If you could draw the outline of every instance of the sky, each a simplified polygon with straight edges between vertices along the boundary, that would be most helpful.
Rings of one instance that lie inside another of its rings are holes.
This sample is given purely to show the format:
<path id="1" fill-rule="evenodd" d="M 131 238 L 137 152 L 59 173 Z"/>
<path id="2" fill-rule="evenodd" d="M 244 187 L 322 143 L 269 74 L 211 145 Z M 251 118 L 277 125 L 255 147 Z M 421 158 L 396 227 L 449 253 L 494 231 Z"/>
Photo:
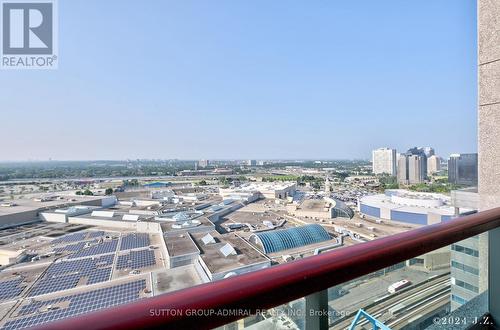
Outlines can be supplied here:
<path id="1" fill-rule="evenodd" d="M 373 148 L 391 147 L 403 152 L 413 146 L 432 146 L 441 157 L 448 157 L 449 153 L 476 152 L 477 128 L 477 88 L 476 3 L 470 0 L 401 0 L 303 1 L 231 0 L 195 1 L 59 0 L 59 68 L 55 70 L 0 71 L 0 160 L 44 160 L 131 159 L 140 158 L 175 159 L 369 159 Z"/>

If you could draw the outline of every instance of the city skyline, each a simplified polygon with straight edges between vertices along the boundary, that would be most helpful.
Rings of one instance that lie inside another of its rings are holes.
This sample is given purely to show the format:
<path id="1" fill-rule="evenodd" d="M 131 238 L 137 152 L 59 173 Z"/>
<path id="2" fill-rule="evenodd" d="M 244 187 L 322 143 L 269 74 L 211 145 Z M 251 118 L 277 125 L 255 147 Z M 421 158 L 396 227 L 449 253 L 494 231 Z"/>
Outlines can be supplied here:
<path id="1" fill-rule="evenodd" d="M 46 159 L 38 159 L 34 158 L 22 159 L 0 159 L 0 163 L 23 163 L 64 162 L 95 162 L 104 161 L 116 162 L 139 161 L 169 161 L 194 162 L 202 168 L 210 165 L 200 165 L 200 162 L 206 162 L 212 166 L 211 162 L 237 161 L 241 162 L 256 161 L 287 162 L 287 161 L 296 162 L 306 162 L 321 161 L 325 162 L 340 161 L 364 161 L 373 162 L 373 152 L 377 150 L 382 150 L 387 149 L 396 151 L 396 155 L 405 154 L 410 148 L 417 148 L 422 149 L 427 147 L 411 145 L 408 147 L 400 149 L 395 148 L 389 145 L 375 147 L 368 156 L 355 158 L 334 158 L 320 157 L 306 158 L 302 157 L 292 158 L 287 158 L 281 157 L 271 158 L 257 157 L 253 158 L 247 157 L 238 158 L 234 157 L 216 158 L 201 157 L 185 158 L 168 157 L 136 158 L 131 157 L 121 158 L 104 158 L 100 159 L 96 158 L 92 159 L 57 159 L 50 157 Z M 465 154 L 478 153 L 476 152 L 466 152 L 454 151 L 449 154 L 442 154 L 438 153 L 434 155 L 444 161 L 457 154 Z M 430 147 L 434 152 L 434 148 Z"/>
<path id="2" fill-rule="evenodd" d="M 459 152 L 476 152 L 476 82 L 476 21 L 474 3 L 467 1 L 455 1 L 402 3 L 398 1 L 318 4 L 255 4 L 226 2 L 217 6 L 186 1 L 161 3 L 136 10 L 137 3 L 72 1 L 59 4 L 59 69 L 52 71 L 4 71 L 0 77 L 0 88 L 5 96 L 2 111 L 6 124 L 0 131 L 0 138 L 4 143 L 0 161 L 38 160 L 151 159 L 368 159 L 372 149 L 387 145 L 402 151 L 413 145 L 432 145 L 443 155 Z M 120 15 L 110 15 L 116 8 L 120 8 Z"/>

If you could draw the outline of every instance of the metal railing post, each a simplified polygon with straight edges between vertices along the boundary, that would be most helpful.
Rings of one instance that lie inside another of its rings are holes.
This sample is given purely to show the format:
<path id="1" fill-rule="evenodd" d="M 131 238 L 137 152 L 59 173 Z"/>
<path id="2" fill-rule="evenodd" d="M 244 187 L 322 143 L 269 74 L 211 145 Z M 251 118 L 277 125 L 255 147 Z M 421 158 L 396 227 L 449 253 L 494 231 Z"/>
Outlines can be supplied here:
<path id="1" fill-rule="evenodd" d="M 328 289 L 311 294 L 305 297 L 305 330 L 328 329 L 329 325 L 328 308 Z"/>

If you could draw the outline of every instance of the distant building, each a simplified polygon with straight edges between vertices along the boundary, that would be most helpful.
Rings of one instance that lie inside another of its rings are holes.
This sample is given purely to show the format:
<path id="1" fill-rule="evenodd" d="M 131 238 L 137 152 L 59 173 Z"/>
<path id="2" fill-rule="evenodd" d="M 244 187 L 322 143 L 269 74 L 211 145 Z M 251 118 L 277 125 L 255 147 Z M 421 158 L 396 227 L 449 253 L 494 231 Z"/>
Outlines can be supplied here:
<path id="1" fill-rule="evenodd" d="M 399 189 L 387 189 L 384 194 L 372 195 L 361 197 L 358 204 L 358 210 L 363 216 L 376 219 L 388 220 L 420 225 L 429 225 L 448 221 L 455 217 L 455 208 L 451 203 L 450 197 L 442 194 L 415 192 Z M 460 212 L 467 212 L 471 210 L 464 208 Z"/>
<path id="2" fill-rule="evenodd" d="M 427 162 L 425 156 L 419 155 L 408 155 L 408 184 L 415 184 L 423 182 L 425 180 L 427 172 Z"/>
<path id="3" fill-rule="evenodd" d="M 320 219 L 324 219 L 343 218 L 352 219 L 355 215 L 353 210 L 344 202 L 330 197 L 326 197 L 322 199 L 306 199 L 301 202 L 287 204 L 286 209 L 289 214 L 300 217 Z"/>
<path id="4" fill-rule="evenodd" d="M 448 181 L 451 183 L 463 185 L 473 186 L 477 185 L 478 181 L 478 153 L 472 153 L 470 154 L 452 154 L 448 160 Z"/>
<path id="5" fill-rule="evenodd" d="M 259 167 L 260 166 L 264 166 L 266 164 L 265 161 L 261 161 L 263 160 L 259 161 L 258 162 Z"/>
<path id="6" fill-rule="evenodd" d="M 217 168 L 212 171 L 211 172 L 212 175 L 229 175 L 233 174 L 233 170 L 230 168 Z"/>
<path id="7" fill-rule="evenodd" d="M 428 158 L 435 155 L 435 151 L 434 148 L 430 147 L 423 147 L 419 149 L 422 149 L 427 158 Z"/>
<path id="8" fill-rule="evenodd" d="M 212 169 L 198 170 L 184 170 L 177 172 L 178 177 L 179 176 L 193 176 L 214 175 L 229 175 L 233 174 L 233 170 L 229 168 L 218 168 L 211 170 Z"/>
<path id="9" fill-rule="evenodd" d="M 426 178 L 427 174 L 427 158 L 424 151 L 424 148 L 419 148 L 415 147 L 408 150 L 406 154 L 401 154 L 398 160 L 398 173 L 397 177 L 399 183 L 408 184 L 414 184 L 423 182 Z"/>
<path id="10" fill-rule="evenodd" d="M 219 192 L 220 196 L 224 199 L 230 198 L 234 200 L 240 199 L 236 197 L 240 195 L 255 194 L 259 197 L 262 197 L 268 199 L 285 199 L 290 198 L 294 196 L 296 191 L 296 182 L 290 182 L 257 183 L 247 183 L 243 184 L 238 187 L 219 188 Z"/>
<path id="11" fill-rule="evenodd" d="M 330 179 L 328 178 L 330 177 L 326 177 L 325 182 L 325 191 L 326 193 L 330 193 L 332 188 Z"/>
<path id="12" fill-rule="evenodd" d="M 210 164 L 209 160 L 207 160 L 201 159 L 203 160 L 199 160 L 198 165 L 201 168 L 205 168 L 209 166 Z"/>
<path id="13" fill-rule="evenodd" d="M 372 165 L 374 174 L 387 174 L 391 176 L 396 176 L 396 150 L 388 148 L 380 148 L 372 151 Z"/>
<path id="14" fill-rule="evenodd" d="M 431 155 L 433 156 L 428 157 L 427 162 L 427 172 L 428 176 L 432 175 L 440 171 L 441 169 L 441 158 L 435 155 Z"/>
<path id="15" fill-rule="evenodd" d="M 255 160 L 248 160 L 247 163 L 248 166 L 255 166 L 257 165 L 257 161 Z"/>
<path id="16" fill-rule="evenodd" d="M 400 154 L 398 158 L 397 173 L 397 179 L 398 183 L 407 184 L 408 184 L 408 163 L 407 156 L 404 154 Z"/>
<path id="17" fill-rule="evenodd" d="M 149 182 L 144 184 L 143 187 L 148 188 L 161 188 L 166 187 L 171 185 L 171 183 L 169 182 L 162 182 L 156 181 L 158 182 Z"/>

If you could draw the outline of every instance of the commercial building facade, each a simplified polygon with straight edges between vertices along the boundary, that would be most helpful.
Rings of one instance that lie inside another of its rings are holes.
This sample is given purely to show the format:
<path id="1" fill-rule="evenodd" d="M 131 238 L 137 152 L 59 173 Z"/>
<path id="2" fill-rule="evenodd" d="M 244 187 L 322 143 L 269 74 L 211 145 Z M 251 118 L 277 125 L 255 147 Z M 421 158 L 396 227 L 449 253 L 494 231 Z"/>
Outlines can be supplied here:
<path id="1" fill-rule="evenodd" d="M 439 156 L 433 155 L 427 158 L 427 175 L 429 176 L 434 174 L 440 171 L 441 169 L 441 160 Z"/>
<path id="2" fill-rule="evenodd" d="M 372 166 L 374 174 L 387 174 L 391 176 L 396 176 L 396 150 L 388 148 L 380 148 L 372 151 Z"/>
<path id="3" fill-rule="evenodd" d="M 400 155 L 398 159 L 397 172 L 397 179 L 398 183 L 404 184 L 408 184 L 408 163 L 406 155 L 402 154 L 403 155 Z"/>
<path id="4" fill-rule="evenodd" d="M 473 186 L 477 185 L 478 181 L 478 153 L 471 153 L 469 154 L 452 154 L 448 160 L 448 181 L 455 184 Z"/>
<path id="5" fill-rule="evenodd" d="M 376 219 L 389 220 L 418 225 L 428 225 L 447 221 L 451 219 L 455 216 L 455 210 L 450 203 L 450 198 L 444 195 L 431 193 L 417 193 L 404 190 L 386 190 L 385 194 L 371 195 L 360 198 L 358 205 L 358 211 L 364 216 Z"/>
<path id="6" fill-rule="evenodd" d="M 427 176 L 427 158 L 423 148 L 414 147 L 414 148 L 408 150 L 407 153 L 400 155 L 398 161 L 398 173 L 397 177 L 399 183 L 404 184 L 414 184 L 424 182 Z"/>
<path id="7" fill-rule="evenodd" d="M 198 166 L 201 168 L 205 168 L 209 166 L 210 166 L 210 161 L 205 159 L 203 159 L 198 161 Z"/>
<path id="8" fill-rule="evenodd" d="M 408 155 L 408 183 L 413 184 L 420 183 L 424 181 L 426 176 L 426 162 L 425 157 L 418 155 Z"/>
<path id="9" fill-rule="evenodd" d="M 452 244 L 450 248 L 451 253 L 450 257 L 451 297 L 450 305 L 452 310 L 456 309 L 470 301 L 480 293 L 480 263 L 479 258 L 481 254 L 480 249 L 481 242 L 479 236 L 475 236 L 465 240 Z M 460 214 L 462 209 L 467 209 L 473 212 L 477 211 L 479 204 L 479 196 L 477 192 L 477 188 L 466 188 L 468 189 L 455 190 L 451 192 L 451 203 L 455 209 L 455 214 Z"/>

